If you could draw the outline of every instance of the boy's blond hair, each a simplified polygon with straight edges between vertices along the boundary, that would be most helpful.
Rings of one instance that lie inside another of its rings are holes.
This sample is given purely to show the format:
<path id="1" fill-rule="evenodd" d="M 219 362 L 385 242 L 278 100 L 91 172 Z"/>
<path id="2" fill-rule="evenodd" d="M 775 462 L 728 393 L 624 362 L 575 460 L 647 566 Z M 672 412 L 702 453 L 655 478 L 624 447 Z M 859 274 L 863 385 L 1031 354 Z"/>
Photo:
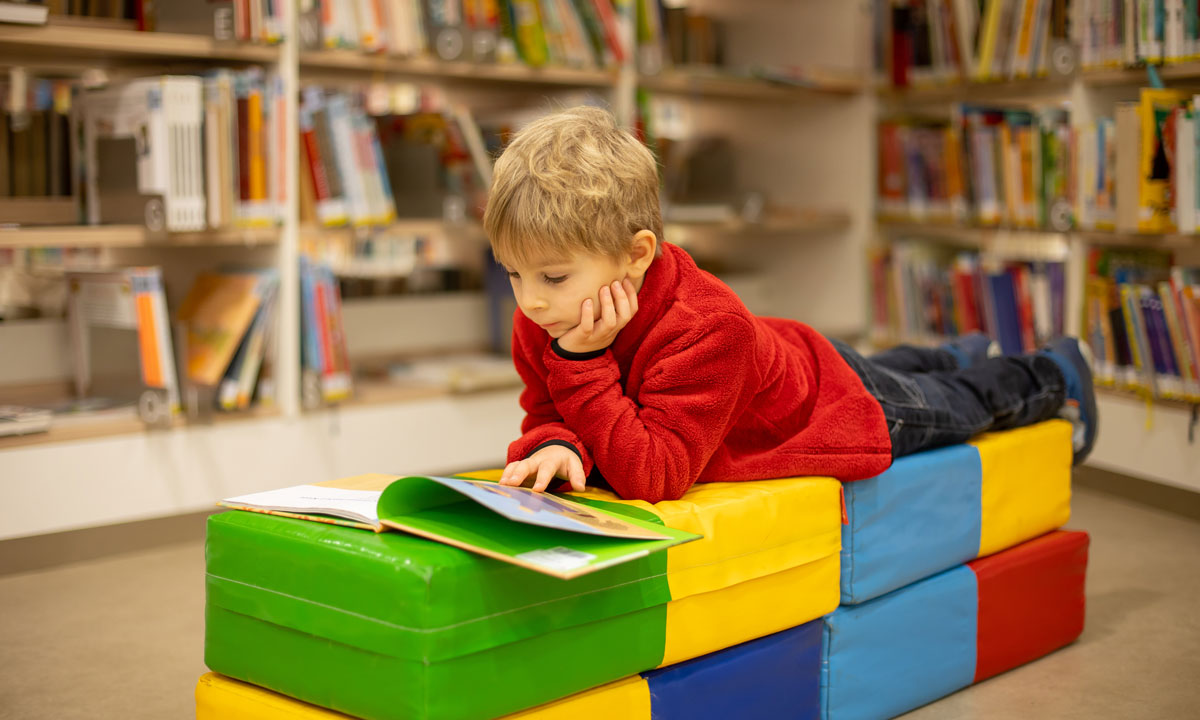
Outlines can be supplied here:
<path id="1" fill-rule="evenodd" d="M 518 133 L 496 162 L 483 224 L 496 258 L 502 262 L 537 262 L 563 260 L 580 251 L 613 258 L 630 249 L 633 236 L 641 230 L 650 230 L 662 241 L 662 221 L 659 203 L 657 163 L 650 151 L 632 135 L 619 128 L 611 112 L 581 105 L 538 119 Z"/>

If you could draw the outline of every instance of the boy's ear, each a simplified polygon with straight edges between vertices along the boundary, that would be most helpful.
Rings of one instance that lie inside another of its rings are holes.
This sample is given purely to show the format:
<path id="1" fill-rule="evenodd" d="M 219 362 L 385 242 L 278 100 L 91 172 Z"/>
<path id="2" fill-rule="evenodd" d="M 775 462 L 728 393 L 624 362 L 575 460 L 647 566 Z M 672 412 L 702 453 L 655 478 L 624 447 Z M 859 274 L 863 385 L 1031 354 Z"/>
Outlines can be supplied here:
<path id="1" fill-rule="evenodd" d="M 629 275 L 635 278 L 644 276 L 655 256 L 658 242 L 655 234 L 649 230 L 642 230 L 634 235 L 629 252 Z"/>

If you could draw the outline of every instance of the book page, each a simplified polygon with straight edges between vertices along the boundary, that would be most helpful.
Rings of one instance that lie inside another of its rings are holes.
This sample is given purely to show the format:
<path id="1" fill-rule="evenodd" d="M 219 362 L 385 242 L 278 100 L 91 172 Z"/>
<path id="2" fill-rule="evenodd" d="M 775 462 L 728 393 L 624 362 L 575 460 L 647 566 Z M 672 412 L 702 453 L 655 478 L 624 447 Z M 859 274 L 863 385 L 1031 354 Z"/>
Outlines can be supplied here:
<path id="1" fill-rule="evenodd" d="M 221 506 L 239 509 L 266 511 L 310 512 L 352 519 L 374 526 L 379 526 L 377 507 L 381 491 L 375 490 L 349 489 L 316 485 L 301 485 L 287 488 L 244 495 L 225 499 L 219 502 Z"/>
<path id="2" fill-rule="evenodd" d="M 501 515 L 515 521 L 560 530 L 624 539 L 659 540 L 668 538 L 664 534 L 638 526 L 619 517 L 548 493 L 540 493 L 526 488 L 505 486 L 492 482 L 428 476 L 432 480 L 460 493 Z"/>

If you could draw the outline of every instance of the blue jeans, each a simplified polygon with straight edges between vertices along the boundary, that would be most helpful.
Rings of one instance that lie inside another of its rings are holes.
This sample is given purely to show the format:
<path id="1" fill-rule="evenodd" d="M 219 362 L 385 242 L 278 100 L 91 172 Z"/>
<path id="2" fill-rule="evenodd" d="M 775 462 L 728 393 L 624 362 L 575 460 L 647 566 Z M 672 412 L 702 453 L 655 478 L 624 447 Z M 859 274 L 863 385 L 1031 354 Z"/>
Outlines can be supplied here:
<path id="1" fill-rule="evenodd" d="M 860 377 L 868 391 L 879 401 L 888 424 L 894 458 L 937 447 L 965 442 L 978 433 L 1024 426 L 1055 417 L 1065 398 L 1065 383 L 1061 372 L 1052 359 L 1038 354 L 992 358 L 961 369 L 952 354 L 942 349 L 898 346 L 866 359 L 842 341 L 830 340 L 841 355 Z"/>

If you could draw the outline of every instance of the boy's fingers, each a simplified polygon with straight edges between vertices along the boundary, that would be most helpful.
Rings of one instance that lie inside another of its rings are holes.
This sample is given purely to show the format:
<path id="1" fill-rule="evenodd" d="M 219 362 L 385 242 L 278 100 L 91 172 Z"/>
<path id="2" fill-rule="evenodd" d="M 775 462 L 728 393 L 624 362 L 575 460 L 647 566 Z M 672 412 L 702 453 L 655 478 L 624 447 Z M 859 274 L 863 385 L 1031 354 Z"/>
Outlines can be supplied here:
<path id="1" fill-rule="evenodd" d="M 583 471 L 582 466 L 578 458 L 573 458 L 568 461 L 568 479 L 573 491 L 582 492 L 586 489 L 586 477 Z"/>
<path id="2" fill-rule="evenodd" d="M 591 298 L 584 300 L 581 308 L 580 327 L 581 330 L 586 336 L 592 332 L 594 322 L 593 313 L 593 306 Z"/>
<path id="3" fill-rule="evenodd" d="M 637 292 L 632 281 L 628 277 L 623 280 L 622 284 L 629 301 L 631 315 L 636 314 L 638 308 L 637 301 Z"/>
<path id="4" fill-rule="evenodd" d="M 514 461 L 506 466 L 499 483 L 503 485 L 515 486 L 519 485 L 524 481 L 525 474 L 521 472 L 524 461 Z"/>
<path id="5" fill-rule="evenodd" d="M 532 488 L 535 492 L 543 492 L 554 477 L 557 468 L 555 464 L 544 461 L 538 469 L 537 475 L 537 479 Z"/>
<path id="6" fill-rule="evenodd" d="M 613 302 L 612 290 L 608 285 L 600 290 L 601 310 L 601 319 L 604 326 L 609 327 L 615 324 L 616 318 L 616 313 Z"/>
<path id="7" fill-rule="evenodd" d="M 613 294 L 615 301 L 616 316 L 621 321 L 627 323 L 632 314 L 631 312 L 629 298 L 621 282 L 613 282 Z"/>

